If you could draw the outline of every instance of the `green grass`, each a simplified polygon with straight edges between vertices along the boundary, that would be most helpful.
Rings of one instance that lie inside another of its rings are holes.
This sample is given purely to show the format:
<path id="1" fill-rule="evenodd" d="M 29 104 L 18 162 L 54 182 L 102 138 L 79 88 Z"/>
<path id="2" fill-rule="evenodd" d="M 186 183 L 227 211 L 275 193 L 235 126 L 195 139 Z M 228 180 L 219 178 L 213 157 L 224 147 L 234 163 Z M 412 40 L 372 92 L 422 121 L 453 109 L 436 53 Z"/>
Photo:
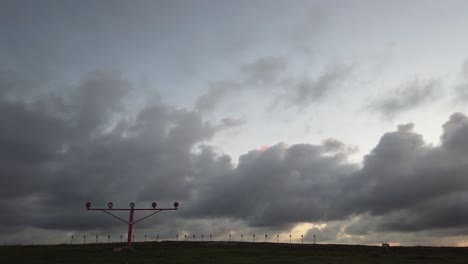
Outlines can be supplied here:
<path id="1" fill-rule="evenodd" d="M 468 248 L 430 247 L 396 247 L 386 248 L 367 246 L 339 245 L 310 245 L 263 243 L 193 242 L 166 242 L 154 243 L 135 243 L 132 251 L 113 252 L 114 247 L 123 247 L 123 244 L 60 245 L 52 246 L 6 246 L 0 247 L 0 263 L 109 263 L 216 263 L 280 263 L 284 264 L 291 263 L 371 263 L 375 264 L 382 263 L 468 263 Z"/>

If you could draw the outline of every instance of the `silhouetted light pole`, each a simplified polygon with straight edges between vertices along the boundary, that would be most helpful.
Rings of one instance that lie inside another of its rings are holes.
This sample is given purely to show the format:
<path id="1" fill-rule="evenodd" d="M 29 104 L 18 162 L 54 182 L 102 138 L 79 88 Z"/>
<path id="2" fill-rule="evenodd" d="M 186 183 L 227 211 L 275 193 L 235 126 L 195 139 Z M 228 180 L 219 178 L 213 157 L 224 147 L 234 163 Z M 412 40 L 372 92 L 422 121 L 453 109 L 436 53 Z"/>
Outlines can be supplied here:
<path id="1" fill-rule="evenodd" d="M 185 233 L 184 237 L 184 241 L 188 240 L 187 239 L 186 240 L 187 236 Z"/>
<path id="2" fill-rule="evenodd" d="M 90 208 L 92 203 L 88 202 L 85 204 L 87 210 L 91 210 L 102 211 L 123 222 L 128 224 L 128 228 L 127 247 L 131 250 L 132 237 L 134 240 L 134 236 L 132 236 L 133 229 L 133 225 L 153 215 L 162 211 L 171 210 L 177 210 L 179 204 L 176 201 L 173 208 L 156 208 L 157 205 L 155 201 L 152 204 L 152 208 L 144 209 L 138 209 L 134 208 L 136 203 L 130 203 L 130 209 L 122 208 L 112 208 L 114 203 L 110 202 L 108 204 L 108 208 Z M 113 214 L 108 211 L 129 211 L 129 220 L 127 221 Z M 135 221 L 134 220 L 134 211 L 153 211 L 152 213 Z"/>
<path id="3" fill-rule="evenodd" d="M 193 241 L 195 241 L 195 234 L 193 234 Z"/>
<path id="4" fill-rule="evenodd" d="M 291 233 L 289 236 L 290 240 L 290 245 L 292 242 L 291 237 Z"/>
<path id="5" fill-rule="evenodd" d="M 120 241 L 122 244 L 122 240 L 123 236 L 121 234 L 120 236 Z"/>
<path id="6" fill-rule="evenodd" d="M 231 241 L 231 234 L 229 234 L 229 241 Z"/>
<path id="7" fill-rule="evenodd" d="M 210 234 L 209 237 L 210 237 L 210 241 L 212 241 L 212 234 Z"/>
<path id="8" fill-rule="evenodd" d="M 158 239 L 156 240 L 158 243 L 159 239 L 159 234 L 157 234 L 156 238 Z"/>
<path id="9" fill-rule="evenodd" d="M 204 235 L 202 233 L 201 238 L 201 240 L 204 241 Z"/>
<path id="10" fill-rule="evenodd" d="M 241 242 L 243 242 L 243 234 L 241 234 Z"/>
<path id="11" fill-rule="evenodd" d="M 255 242 L 255 234 L 253 234 L 253 242 Z"/>
<path id="12" fill-rule="evenodd" d="M 83 236 L 83 244 L 85 244 L 86 238 L 86 236 Z"/>
<path id="13" fill-rule="evenodd" d="M 108 243 L 110 243 L 110 235 L 108 235 Z"/>
<path id="14" fill-rule="evenodd" d="M 267 242 L 267 234 L 265 234 L 265 242 Z"/>
<path id="15" fill-rule="evenodd" d="M 96 245 L 98 242 L 98 235 L 96 235 Z"/>
<path id="16" fill-rule="evenodd" d="M 176 240 L 178 241 L 179 236 L 180 235 L 176 234 Z"/>
<path id="17" fill-rule="evenodd" d="M 145 240 L 143 241 L 147 242 L 147 235 L 145 234 L 144 238 L 145 236 Z"/>
<path id="18" fill-rule="evenodd" d="M 303 239 L 303 235 L 301 235 L 302 245 L 304 241 Z"/>
<path id="19" fill-rule="evenodd" d="M 72 234 L 70 244 L 71 246 L 73 244 L 73 240 L 74 236 Z"/>
<path id="20" fill-rule="evenodd" d="M 279 243 L 279 235 L 277 235 L 277 243 Z"/>
<path id="21" fill-rule="evenodd" d="M 313 236 L 313 242 L 315 245 L 315 233 Z"/>

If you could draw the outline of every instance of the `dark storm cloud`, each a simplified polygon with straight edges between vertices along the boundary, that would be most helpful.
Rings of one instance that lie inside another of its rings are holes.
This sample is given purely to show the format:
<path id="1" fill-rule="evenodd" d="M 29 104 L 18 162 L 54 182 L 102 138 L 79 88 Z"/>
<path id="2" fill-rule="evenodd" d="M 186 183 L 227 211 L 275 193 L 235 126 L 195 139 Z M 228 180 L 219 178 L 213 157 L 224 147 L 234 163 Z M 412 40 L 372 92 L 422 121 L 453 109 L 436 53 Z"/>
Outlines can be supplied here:
<path id="1" fill-rule="evenodd" d="M 354 179 L 355 183 L 349 183 L 348 193 L 343 193 L 347 200 L 342 205 L 343 210 L 351 208 L 353 214 L 367 214 L 378 217 L 357 224 L 349 230 L 357 232 L 359 225 L 368 230 L 393 231 L 400 231 L 405 232 L 445 228 L 466 227 L 467 216 L 460 209 L 466 200 L 468 189 L 468 179 L 466 175 L 468 171 L 468 144 L 465 138 L 468 131 L 468 118 L 463 114 L 455 112 L 445 124 L 440 146 L 426 145 L 421 135 L 412 132 L 412 124 L 400 126 L 398 131 L 385 134 L 372 152 L 365 157 L 363 168 L 356 175 Z M 372 225 L 365 225 L 366 222 L 372 222 Z"/>
<path id="2" fill-rule="evenodd" d="M 30 207 L 39 208 L 50 213 L 44 214 L 37 212 L 33 216 L 19 209 L 8 216 L 14 219 L 25 219 L 23 223 L 38 227 L 49 228 L 78 228 L 91 226 L 90 221 L 75 209 L 81 208 L 84 201 L 93 200 L 104 205 L 108 199 L 120 201 L 157 199 L 161 200 L 186 199 L 191 190 L 191 150 L 194 144 L 210 138 L 217 130 L 240 124 L 236 120 L 226 119 L 220 124 L 212 124 L 204 122 L 198 113 L 169 106 L 159 102 L 153 102 L 145 106 L 134 116 L 123 115 L 125 108 L 124 102 L 132 92 L 131 85 L 116 72 L 94 72 L 86 77 L 77 85 L 65 93 L 14 100 L 9 96 L 1 97 L 0 104 L 2 129 L 0 133 L 0 155 L 2 162 L 0 184 L 0 193 L 4 201 L 29 202 Z M 22 222 L 4 219 L 1 223 L 20 224 Z M 105 224 L 104 219 L 96 225 Z M 7 202 L 1 206 L 5 209 Z"/>
<path id="3" fill-rule="evenodd" d="M 91 200 L 97 205 L 104 205 L 110 200 L 124 206 L 131 200 L 147 204 L 154 199 L 169 204 L 176 199 L 182 201 L 183 209 L 176 215 L 160 218 L 155 222 L 163 224 L 164 220 L 184 226 L 179 228 L 202 228 L 207 231 L 210 225 L 200 223 L 221 220 L 238 228 L 279 232 L 301 222 L 345 221 L 353 217 L 360 217 L 359 221 L 343 229 L 350 233 L 397 232 L 466 228 L 466 214 L 459 210 L 467 200 L 468 182 L 468 116 L 455 112 L 444 125 L 440 145 L 434 146 L 426 143 L 421 135 L 417 134 L 412 123 L 398 125 L 397 131 L 385 133 L 376 146 L 364 159 L 362 166 L 348 160 L 354 149 L 335 139 L 327 139 L 321 144 L 276 145 L 261 151 L 251 151 L 241 156 L 236 166 L 228 155 L 219 153 L 212 147 L 201 144 L 215 135 L 218 130 L 241 125 L 243 120 L 227 118 L 216 124 L 205 122 L 199 112 L 172 107 L 159 101 L 144 104 L 135 114 L 129 115 L 126 107 L 134 91 L 130 82 L 117 72 L 100 71 L 89 74 L 77 84 L 62 91 L 25 96 L 23 91 L 11 90 L 0 98 L 0 104 L 2 129 L 0 133 L 0 155 L 2 162 L 0 184 L 2 201 L 0 208 L 10 214 L 0 220 L 4 227 L 2 233 L 7 234 L 28 226 L 48 230 L 106 229 L 120 224 L 102 216 L 91 216 L 80 209 L 85 201 Z M 309 231 L 331 238 L 336 234 L 329 229 Z M 33 209 L 25 211 L 11 204 L 28 206 Z M 216 227 L 219 232 L 228 231 L 230 227 Z"/>
<path id="4" fill-rule="evenodd" d="M 330 219 L 343 217 L 331 207 L 331 203 L 340 195 L 340 182 L 344 179 L 353 171 L 357 170 L 357 166 L 347 163 L 346 156 L 339 153 L 329 153 L 326 148 L 320 145 L 299 144 L 288 147 L 282 143 L 262 151 L 252 151 L 240 157 L 238 165 L 234 168 L 226 165 L 226 158 L 212 157 L 211 164 L 222 163 L 215 168 L 224 168 L 225 170 L 216 170 L 217 175 L 209 176 L 210 182 L 202 182 L 198 188 L 200 193 L 196 200 L 190 202 L 190 206 L 185 213 L 189 216 L 199 216 L 234 217 L 242 219 L 255 226 L 265 226 L 286 225 L 297 222 Z M 201 174 L 210 175 L 210 170 Z M 206 169 L 211 169 L 212 164 Z"/>
<path id="5" fill-rule="evenodd" d="M 386 133 L 375 148 L 365 158 L 362 168 L 346 160 L 347 152 L 341 143 L 334 140 L 326 140 L 323 145 L 311 145 L 307 144 L 287 146 L 282 144 L 271 147 L 264 151 L 252 151 L 242 156 L 236 167 L 231 166 L 228 157 L 212 155 L 204 161 L 211 165 L 206 168 L 199 164 L 199 174 L 210 175 L 196 187 L 198 191 L 193 200 L 189 201 L 184 215 L 188 217 L 232 217 L 241 219 L 253 226 L 285 226 L 300 222 L 321 222 L 335 220 L 345 220 L 353 216 L 362 216 L 362 220 L 347 229 L 352 233 L 362 232 L 357 226 L 367 227 L 366 232 L 380 232 L 395 231 L 408 232 L 446 228 L 457 228 L 466 227 L 466 215 L 458 210 L 464 202 L 468 189 L 468 179 L 465 175 L 468 171 L 468 142 L 465 138 L 468 132 L 468 118 L 460 113 L 455 113 L 445 125 L 440 147 L 425 143 L 421 135 L 414 132 L 414 124 L 410 123 L 399 125 L 397 131 Z"/>
<path id="6" fill-rule="evenodd" d="M 438 82 L 434 80 L 428 80 L 424 81 L 416 79 L 416 80 L 411 81 L 399 88 L 394 90 L 386 95 L 381 99 L 371 105 L 370 108 L 377 111 L 382 115 L 386 117 L 393 117 L 397 114 L 401 112 L 409 110 L 422 105 L 433 99 L 439 86 Z"/>

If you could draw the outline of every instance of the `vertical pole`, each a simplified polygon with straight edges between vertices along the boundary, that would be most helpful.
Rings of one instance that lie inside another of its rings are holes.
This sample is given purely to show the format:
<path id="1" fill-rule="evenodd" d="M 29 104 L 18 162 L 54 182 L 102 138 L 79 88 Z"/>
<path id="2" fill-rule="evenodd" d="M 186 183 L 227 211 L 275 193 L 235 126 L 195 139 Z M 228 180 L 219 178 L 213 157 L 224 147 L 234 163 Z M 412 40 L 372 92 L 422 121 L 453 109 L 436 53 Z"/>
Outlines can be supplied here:
<path id="1" fill-rule="evenodd" d="M 313 235 L 314 243 L 315 245 L 315 234 Z"/>
<path id="2" fill-rule="evenodd" d="M 129 223 L 128 228 L 128 232 L 127 245 L 128 249 L 131 249 L 132 237 L 133 226 L 134 210 L 132 207 L 130 210 Z"/>

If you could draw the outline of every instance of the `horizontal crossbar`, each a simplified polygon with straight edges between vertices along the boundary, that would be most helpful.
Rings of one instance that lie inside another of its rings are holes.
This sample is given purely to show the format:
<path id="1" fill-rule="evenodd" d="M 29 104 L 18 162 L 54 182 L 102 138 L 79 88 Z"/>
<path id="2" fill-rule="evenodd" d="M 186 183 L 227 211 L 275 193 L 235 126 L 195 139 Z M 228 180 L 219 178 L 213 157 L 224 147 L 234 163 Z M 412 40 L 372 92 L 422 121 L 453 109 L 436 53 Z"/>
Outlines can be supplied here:
<path id="1" fill-rule="evenodd" d="M 179 210 L 176 208 L 150 208 L 146 209 L 142 208 L 105 208 L 87 208 L 87 210 L 98 210 L 103 211 L 101 210 L 112 211 L 132 211 L 130 210 L 139 211 L 155 211 L 172 210 Z"/>

